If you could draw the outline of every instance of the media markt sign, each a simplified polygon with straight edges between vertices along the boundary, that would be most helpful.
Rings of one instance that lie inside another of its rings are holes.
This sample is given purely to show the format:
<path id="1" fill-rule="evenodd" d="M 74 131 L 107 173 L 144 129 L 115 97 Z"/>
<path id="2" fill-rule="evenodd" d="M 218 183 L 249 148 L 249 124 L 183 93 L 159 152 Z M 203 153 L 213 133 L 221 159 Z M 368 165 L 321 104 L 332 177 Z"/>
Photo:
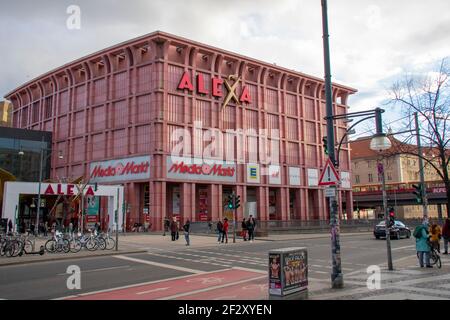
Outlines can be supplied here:
<path id="1" fill-rule="evenodd" d="M 150 179 L 150 156 L 142 156 L 138 157 L 111 160 L 99 162 L 94 162 L 90 164 L 90 183 L 101 182 L 113 182 L 117 181 L 140 180 Z"/>
<path id="2" fill-rule="evenodd" d="M 167 170 L 167 178 L 179 180 L 196 180 L 209 181 L 232 182 L 236 182 L 236 166 L 234 162 L 227 162 L 220 160 L 193 158 L 171 156 L 167 156 L 166 160 Z"/>

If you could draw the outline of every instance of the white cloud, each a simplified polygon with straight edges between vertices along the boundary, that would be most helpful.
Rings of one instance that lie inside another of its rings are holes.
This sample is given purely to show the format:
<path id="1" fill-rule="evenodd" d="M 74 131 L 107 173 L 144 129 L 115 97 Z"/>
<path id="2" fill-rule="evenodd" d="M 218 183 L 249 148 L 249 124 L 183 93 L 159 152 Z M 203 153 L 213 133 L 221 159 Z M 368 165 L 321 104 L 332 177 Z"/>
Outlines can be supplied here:
<path id="1" fill-rule="evenodd" d="M 130 2 L 112 0 L 107 2 L 82 0 L 76 1 L 82 11 L 81 30 L 69 31 L 66 27 L 68 1 L 41 0 L 39 7 L 32 1 L 6 2 L 0 14 L 0 37 L 5 45 L 0 52 L 1 65 L 0 94 L 4 94 L 32 78 L 70 61 L 137 36 L 157 30 L 161 30 L 291 69 L 321 77 L 324 73 L 323 63 L 321 1 L 272 0 L 222 1 L 200 0 L 183 1 L 179 0 L 137 0 Z M 358 93 L 349 99 L 352 111 L 378 106 L 388 97 L 387 90 L 390 82 L 407 70 L 421 70 L 450 53 L 450 1 L 445 0 L 423 1 L 356 0 L 334 1 L 329 0 L 328 5 L 332 80 L 358 89 Z"/>

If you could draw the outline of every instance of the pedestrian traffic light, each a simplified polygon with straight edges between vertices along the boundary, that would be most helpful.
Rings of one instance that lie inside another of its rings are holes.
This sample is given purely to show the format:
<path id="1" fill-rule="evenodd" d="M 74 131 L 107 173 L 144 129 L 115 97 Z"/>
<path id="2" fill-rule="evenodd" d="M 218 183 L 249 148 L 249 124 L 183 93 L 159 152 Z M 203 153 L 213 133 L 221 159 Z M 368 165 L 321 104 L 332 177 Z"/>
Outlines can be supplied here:
<path id="1" fill-rule="evenodd" d="M 328 149 L 328 145 L 327 138 L 325 135 L 322 140 L 323 142 L 323 149 L 325 154 L 327 155 L 329 154 Z"/>
<path id="2" fill-rule="evenodd" d="M 235 209 L 238 209 L 240 206 L 240 195 L 237 195 L 235 199 Z"/>
<path id="3" fill-rule="evenodd" d="M 422 185 L 420 184 L 418 185 L 413 185 L 413 188 L 416 190 L 412 193 L 416 196 L 416 200 L 418 204 L 422 204 L 423 200 L 422 193 L 423 195 L 422 189 Z"/>

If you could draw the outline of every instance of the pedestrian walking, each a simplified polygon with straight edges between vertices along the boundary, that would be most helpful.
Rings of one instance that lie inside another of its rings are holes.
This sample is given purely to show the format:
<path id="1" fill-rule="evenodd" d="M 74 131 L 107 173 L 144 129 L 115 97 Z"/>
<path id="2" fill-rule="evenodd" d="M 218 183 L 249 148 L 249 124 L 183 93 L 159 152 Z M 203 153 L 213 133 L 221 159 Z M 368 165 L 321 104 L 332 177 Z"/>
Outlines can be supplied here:
<path id="1" fill-rule="evenodd" d="M 247 219 L 247 224 L 248 238 L 250 242 L 253 242 L 254 240 L 254 233 L 256 226 L 256 220 L 252 217 L 254 216 L 250 215 L 248 221 Z"/>
<path id="2" fill-rule="evenodd" d="M 450 218 L 446 218 L 442 231 L 442 236 L 444 240 L 444 254 L 448 255 L 448 244 L 450 240 Z"/>
<path id="3" fill-rule="evenodd" d="M 241 235 L 244 241 L 247 241 L 247 223 L 245 218 L 244 217 L 241 224 L 242 232 L 241 230 Z"/>
<path id="4" fill-rule="evenodd" d="M 223 225 L 221 221 L 219 220 L 217 223 L 218 239 L 219 244 L 221 241 L 222 236 L 223 232 Z"/>
<path id="5" fill-rule="evenodd" d="M 227 244 L 228 242 L 228 231 L 229 225 L 228 220 L 225 216 L 223 224 L 222 238 L 221 243 L 224 243 L 224 242 L 224 238 Z"/>
<path id="6" fill-rule="evenodd" d="M 190 223 L 189 219 L 187 219 L 185 224 L 183 226 L 185 239 L 186 241 L 186 246 L 189 246 L 190 244 L 189 234 L 190 230 Z"/>
<path id="7" fill-rule="evenodd" d="M 166 232 L 168 232 L 170 227 L 171 222 L 170 221 L 167 217 L 165 217 L 164 222 L 164 231 L 163 236 L 166 236 Z"/>
<path id="8" fill-rule="evenodd" d="M 44 236 L 47 237 L 48 229 L 48 221 L 45 221 L 44 226 Z"/>
<path id="9" fill-rule="evenodd" d="M 212 228 L 212 226 L 213 225 L 210 219 L 208 222 L 208 229 L 207 233 L 210 234 L 208 233 L 212 233 L 213 229 Z"/>
<path id="10" fill-rule="evenodd" d="M 178 232 L 177 226 L 177 222 L 175 216 L 170 224 L 171 237 L 172 241 L 175 241 L 176 240 L 177 230 Z"/>
<path id="11" fill-rule="evenodd" d="M 424 266 L 424 261 L 425 259 L 425 264 L 427 268 L 433 268 L 430 264 L 430 247 L 428 243 L 428 221 L 425 220 L 422 224 L 416 227 L 413 234 L 416 239 L 416 250 L 418 255 L 420 267 L 423 268 Z"/>
<path id="12" fill-rule="evenodd" d="M 442 236 L 441 229 L 439 225 L 435 223 L 433 223 L 430 228 L 429 230 L 430 236 L 430 241 L 433 248 L 435 248 L 440 254 L 440 240 Z"/>
<path id="13" fill-rule="evenodd" d="M 12 220 L 10 219 L 8 223 L 8 233 L 11 233 L 13 228 Z"/>

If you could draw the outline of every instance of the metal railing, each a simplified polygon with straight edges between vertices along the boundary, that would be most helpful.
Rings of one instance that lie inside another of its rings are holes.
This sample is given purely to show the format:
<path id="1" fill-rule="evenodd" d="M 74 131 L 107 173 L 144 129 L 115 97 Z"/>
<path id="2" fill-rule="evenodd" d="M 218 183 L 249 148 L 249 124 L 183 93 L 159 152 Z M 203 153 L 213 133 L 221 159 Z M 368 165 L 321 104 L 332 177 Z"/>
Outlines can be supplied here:
<path id="1" fill-rule="evenodd" d="M 257 223 L 256 230 L 260 232 L 274 233 L 281 232 L 323 232 L 329 231 L 330 225 L 330 220 L 294 220 L 284 221 L 280 220 L 260 221 L 258 219 Z M 340 220 L 340 228 L 343 230 L 368 231 L 372 231 L 375 225 L 385 220 L 382 218 L 379 219 L 360 219 Z M 217 234 L 217 222 L 212 223 L 211 227 L 209 227 L 208 222 L 191 222 L 191 233 L 213 234 Z M 411 229 L 422 223 L 423 219 L 401 219 L 402 222 Z M 241 229 L 241 220 L 236 224 L 238 232 Z M 229 232 L 233 232 L 233 223 L 229 223 Z"/>

